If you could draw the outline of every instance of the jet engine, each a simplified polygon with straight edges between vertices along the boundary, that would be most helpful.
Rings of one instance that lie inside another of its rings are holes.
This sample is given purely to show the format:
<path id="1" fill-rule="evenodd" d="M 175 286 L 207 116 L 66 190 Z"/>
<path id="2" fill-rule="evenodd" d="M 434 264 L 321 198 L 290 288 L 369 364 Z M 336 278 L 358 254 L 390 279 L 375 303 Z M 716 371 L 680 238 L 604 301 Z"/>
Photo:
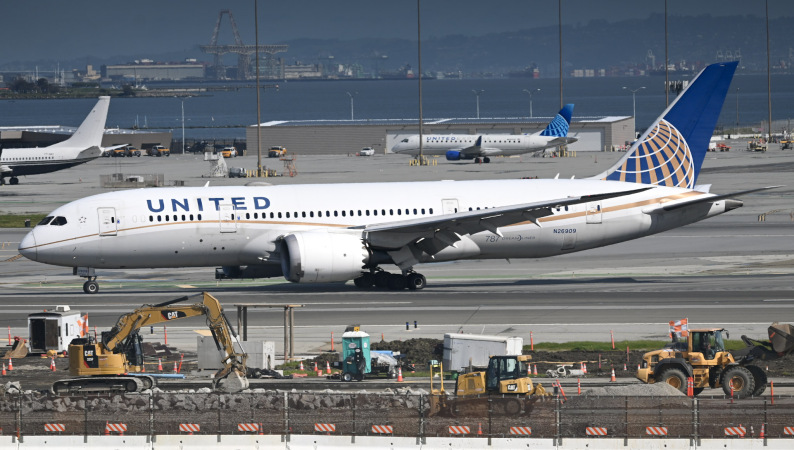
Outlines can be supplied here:
<path id="1" fill-rule="evenodd" d="M 304 283 L 315 283 L 345 281 L 358 277 L 362 272 L 362 268 L 369 260 L 370 254 L 359 235 L 333 233 L 325 231 L 312 231 L 288 234 L 280 242 L 281 265 L 284 276 L 288 281 Z"/>
<path id="2" fill-rule="evenodd" d="M 454 150 L 450 150 L 446 152 L 446 159 L 450 161 L 457 161 L 461 159 L 461 152 L 459 151 Z"/>

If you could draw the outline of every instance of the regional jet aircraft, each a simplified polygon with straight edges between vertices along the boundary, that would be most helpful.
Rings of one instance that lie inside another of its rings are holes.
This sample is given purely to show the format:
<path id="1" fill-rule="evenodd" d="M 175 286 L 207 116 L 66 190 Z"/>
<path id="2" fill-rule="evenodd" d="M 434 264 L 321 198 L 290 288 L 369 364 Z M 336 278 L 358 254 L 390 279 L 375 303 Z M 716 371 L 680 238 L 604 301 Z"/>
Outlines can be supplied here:
<path id="1" fill-rule="evenodd" d="M 485 134 L 481 135 L 459 134 L 422 135 L 422 155 L 437 156 L 445 155 L 447 160 L 453 161 L 464 160 L 472 160 L 476 163 L 484 162 L 489 164 L 491 156 L 504 155 L 504 156 L 517 155 L 538 151 L 548 148 L 574 143 L 578 140 L 573 137 L 567 137 L 574 105 L 566 104 L 544 130 L 533 134 L 526 135 L 504 134 Z M 419 145 L 420 139 L 419 135 L 412 135 L 403 139 L 392 148 L 392 152 L 417 156 L 420 151 Z"/>
<path id="2" fill-rule="evenodd" d="M 101 145 L 109 105 L 110 97 L 103 95 L 77 130 L 69 139 L 46 147 L 37 148 L 14 148 L 0 149 L 0 185 L 5 184 L 5 178 L 9 177 L 10 184 L 15 185 L 19 183 L 18 176 L 49 173 L 82 164 L 101 156 L 103 151 L 113 148 L 103 149 Z"/>
<path id="3" fill-rule="evenodd" d="M 84 292 L 98 292 L 95 269 L 216 267 L 216 277 L 283 277 L 295 283 L 353 282 L 360 288 L 422 289 L 427 284 L 424 276 L 414 270 L 418 264 L 466 259 L 541 258 L 605 246 L 662 232 L 706 219 L 743 206 L 732 197 L 770 187 L 718 195 L 695 183 L 737 63 L 719 63 L 706 68 L 611 169 L 589 179 L 540 179 L 309 185 L 156 188 L 104 193 L 77 200 L 56 209 L 23 238 L 18 251 L 31 260 L 74 268 L 75 274 L 85 277 Z M 396 265 L 396 274 L 382 270 Z"/>

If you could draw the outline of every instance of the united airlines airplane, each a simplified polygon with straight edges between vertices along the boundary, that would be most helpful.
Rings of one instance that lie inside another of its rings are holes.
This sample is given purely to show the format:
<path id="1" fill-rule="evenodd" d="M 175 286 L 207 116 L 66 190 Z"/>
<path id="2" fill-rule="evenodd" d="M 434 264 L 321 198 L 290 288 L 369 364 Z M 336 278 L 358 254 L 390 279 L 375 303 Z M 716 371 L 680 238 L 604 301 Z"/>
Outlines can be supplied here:
<path id="1" fill-rule="evenodd" d="M 11 185 L 19 184 L 18 176 L 49 173 L 82 164 L 97 158 L 102 155 L 103 151 L 111 150 L 120 146 L 103 149 L 101 145 L 107 115 L 109 107 L 110 97 L 102 96 L 77 130 L 69 139 L 46 147 L 37 148 L 16 148 L 0 149 L 0 185 L 4 184 L 7 176 Z"/>
<path id="2" fill-rule="evenodd" d="M 476 163 L 484 162 L 489 163 L 490 157 L 500 155 L 507 156 L 518 155 L 573 143 L 578 140 L 573 137 L 567 137 L 574 105 L 566 104 L 544 130 L 533 134 L 526 135 L 504 134 L 485 134 L 481 135 L 459 134 L 422 135 L 422 154 L 429 156 L 439 156 L 444 155 L 449 161 L 472 160 Z M 419 135 L 412 135 L 403 139 L 392 148 L 392 152 L 416 156 L 420 154 Z"/>
<path id="3" fill-rule="evenodd" d="M 96 269 L 216 267 L 216 277 L 283 277 L 295 283 L 342 282 L 353 279 L 356 286 L 421 289 L 427 284 L 424 276 L 414 270 L 418 264 L 467 259 L 540 258 L 595 248 L 647 236 L 703 220 L 743 206 L 733 196 L 770 188 L 766 187 L 719 196 L 695 184 L 737 63 L 719 63 L 706 68 L 612 168 L 590 179 L 571 179 L 411 182 L 356 184 L 158 188 L 105 193 L 77 200 L 56 209 L 23 238 L 18 251 L 31 260 L 74 268 L 74 273 L 86 278 L 84 292 L 97 293 Z M 382 269 L 389 264 L 397 267 L 396 274 Z"/>

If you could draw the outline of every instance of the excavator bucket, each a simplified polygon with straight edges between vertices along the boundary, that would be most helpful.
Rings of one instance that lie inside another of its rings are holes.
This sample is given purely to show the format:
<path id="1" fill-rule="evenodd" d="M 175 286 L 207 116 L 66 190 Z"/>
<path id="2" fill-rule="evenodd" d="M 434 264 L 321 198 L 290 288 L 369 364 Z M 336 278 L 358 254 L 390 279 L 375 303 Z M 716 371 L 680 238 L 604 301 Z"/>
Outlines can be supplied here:
<path id="1" fill-rule="evenodd" d="M 773 323 L 768 329 L 769 337 L 773 350 L 780 354 L 787 354 L 794 350 L 794 326 L 787 324 Z"/>
<path id="2" fill-rule="evenodd" d="M 245 375 L 236 370 L 231 370 L 228 375 L 218 381 L 216 388 L 219 390 L 229 393 L 235 393 L 247 389 L 249 386 L 249 381 Z"/>
<path id="3" fill-rule="evenodd" d="M 15 359 L 24 358 L 28 353 L 28 349 L 26 343 L 27 341 L 23 339 L 18 339 L 12 347 L 7 351 L 3 357 L 3 359 L 8 359 L 10 358 Z"/>

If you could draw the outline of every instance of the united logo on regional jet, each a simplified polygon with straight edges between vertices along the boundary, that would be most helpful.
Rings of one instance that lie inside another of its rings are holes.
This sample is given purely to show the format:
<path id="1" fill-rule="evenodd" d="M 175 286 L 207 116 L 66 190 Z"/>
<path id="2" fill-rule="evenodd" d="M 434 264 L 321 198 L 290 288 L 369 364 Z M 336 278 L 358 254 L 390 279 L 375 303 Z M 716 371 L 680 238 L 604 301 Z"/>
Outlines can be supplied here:
<path id="1" fill-rule="evenodd" d="M 662 118 L 648 134 L 645 140 L 639 143 L 635 152 L 628 156 L 620 167 L 605 178 L 611 180 L 650 184 L 672 187 L 694 188 L 695 172 L 691 151 L 686 141 L 678 130 L 670 123 Z"/>

